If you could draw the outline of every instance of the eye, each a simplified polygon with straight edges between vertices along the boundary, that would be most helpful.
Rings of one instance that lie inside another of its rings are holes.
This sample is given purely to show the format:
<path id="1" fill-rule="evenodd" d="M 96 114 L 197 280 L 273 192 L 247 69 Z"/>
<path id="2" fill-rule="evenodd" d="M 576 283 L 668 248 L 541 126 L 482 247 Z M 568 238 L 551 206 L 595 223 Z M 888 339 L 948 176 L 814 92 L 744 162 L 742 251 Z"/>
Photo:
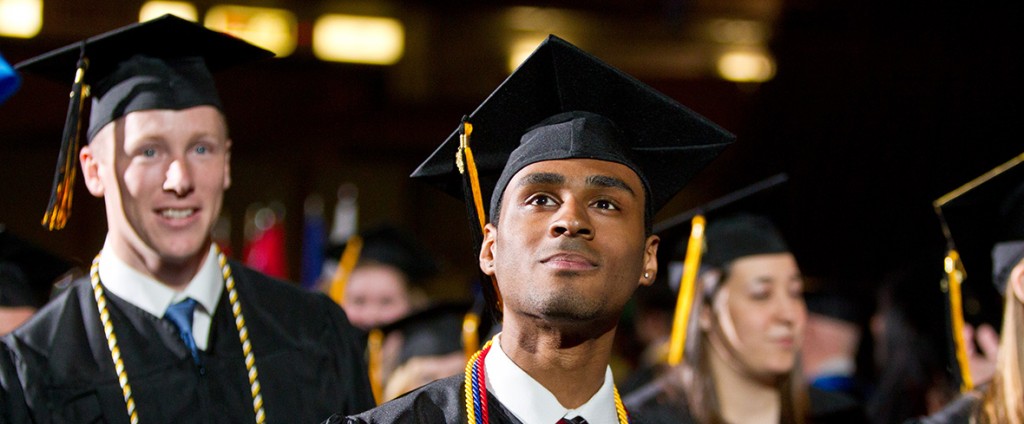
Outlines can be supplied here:
<path id="1" fill-rule="evenodd" d="M 594 207 L 601 209 L 612 210 L 619 210 L 619 207 L 612 202 L 608 200 L 602 199 L 594 202 Z"/>
<path id="2" fill-rule="evenodd" d="M 546 206 L 553 205 L 556 203 L 554 199 L 547 195 L 539 194 L 531 197 L 527 199 L 526 204 L 536 206 Z"/>
<path id="3" fill-rule="evenodd" d="M 142 156 L 149 158 L 155 157 L 157 155 L 157 151 L 155 148 L 149 147 L 151 148 L 146 148 L 142 150 Z"/>
<path id="4" fill-rule="evenodd" d="M 208 153 L 209 150 L 207 146 L 202 145 L 195 147 L 195 152 L 198 154 L 204 154 Z"/>

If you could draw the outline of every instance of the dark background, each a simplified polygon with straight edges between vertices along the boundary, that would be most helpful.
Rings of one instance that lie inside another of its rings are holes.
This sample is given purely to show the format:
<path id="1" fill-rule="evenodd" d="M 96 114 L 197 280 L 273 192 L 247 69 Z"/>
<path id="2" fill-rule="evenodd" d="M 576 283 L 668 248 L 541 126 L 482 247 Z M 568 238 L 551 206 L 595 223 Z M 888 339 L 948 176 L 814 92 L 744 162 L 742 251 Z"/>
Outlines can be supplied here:
<path id="1" fill-rule="evenodd" d="M 252 0 L 238 3 L 288 8 L 300 18 L 300 46 L 292 56 L 217 74 L 233 138 L 233 185 L 224 204 L 234 224 L 231 245 L 240 252 L 245 208 L 255 202 L 281 201 L 285 206 L 292 278 L 298 278 L 303 200 L 313 192 L 326 198 L 329 218 L 338 184 L 354 181 L 360 188 L 360 227 L 389 222 L 410 228 L 444 260 L 447 278 L 439 287 L 464 284 L 476 264 L 462 205 L 406 177 L 456 126 L 461 116 L 472 111 L 509 73 L 501 46 L 518 30 L 506 28 L 504 11 L 513 6 L 548 7 L 568 13 L 569 24 L 535 29 L 570 28 L 561 35 L 736 133 L 739 139 L 658 216 L 664 218 L 778 172 L 789 172 L 784 225 L 805 271 L 815 283 L 868 293 L 878 282 L 906 269 L 940 270 L 944 242 L 930 201 L 1024 150 L 1019 125 L 1024 122 L 1021 7 L 964 2 L 826 1 L 811 0 L 463 1 L 348 3 Z M 13 232 L 85 265 L 102 244 L 106 224 L 101 200 L 91 198 L 80 181 L 70 224 L 62 232 L 50 233 L 38 225 L 48 196 L 67 100 L 67 86 L 27 76 L 19 93 L 0 108 L 0 220 Z M 311 55 L 308 31 L 317 14 L 354 7 L 403 19 L 408 44 L 401 63 L 385 67 L 320 62 Z M 30 40 L 0 38 L 0 50 L 11 63 L 135 21 L 140 2 L 47 0 L 42 34 Z M 729 83 L 715 76 L 699 58 L 715 46 L 699 35 L 707 22 L 720 18 L 760 21 L 769 31 L 767 46 L 776 60 L 777 74 L 763 84 Z M 975 283 L 968 310 L 995 300 L 987 283 Z M 939 287 L 931 271 L 912 277 L 927 291 Z M 199 1 L 200 14 L 213 3 Z"/>

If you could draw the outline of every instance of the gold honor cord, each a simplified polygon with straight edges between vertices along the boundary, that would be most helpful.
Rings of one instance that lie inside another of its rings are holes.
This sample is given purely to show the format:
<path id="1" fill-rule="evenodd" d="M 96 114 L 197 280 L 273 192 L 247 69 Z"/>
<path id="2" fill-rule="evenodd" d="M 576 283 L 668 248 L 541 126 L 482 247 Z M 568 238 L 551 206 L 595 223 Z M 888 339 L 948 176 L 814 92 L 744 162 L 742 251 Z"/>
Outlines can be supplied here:
<path id="1" fill-rule="evenodd" d="M 347 281 L 359 258 L 364 240 L 359 235 L 353 235 L 349 237 L 330 285 L 329 290 L 329 297 L 339 305 L 343 304 Z"/>
<path id="2" fill-rule="evenodd" d="M 50 200 L 41 223 L 51 231 L 64 229 L 70 216 L 74 187 L 76 176 L 76 156 L 78 151 L 81 131 L 81 113 L 84 107 L 84 102 L 89 96 L 90 90 L 88 85 L 84 83 L 84 78 L 89 62 L 83 55 L 79 60 L 74 82 L 72 87 L 59 156 L 53 183 Z"/>
<path id="3" fill-rule="evenodd" d="M 242 347 L 253 403 L 253 407 L 256 423 L 260 424 L 265 423 L 266 419 L 262 398 L 255 359 L 248 336 L 248 332 L 230 267 L 225 256 L 215 244 L 218 258 L 239 337 Z M 98 274 L 100 256 L 98 253 L 92 263 L 90 274 L 92 287 L 104 332 L 124 398 L 127 411 L 131 424 L 139 424 L 139 417 L 131 387 L 120 350 L 117 343 L 117 338 L 110 317 L 104 290 Z"/>
<path id="4" fill-rule="evenodd" d="M 945 260 L 946 283 L 943 287 L 947 293 L 949 299 L 952 334 L 955 346 L 955 354 L 959 366 L 961 381 L 960 389 L 963 394 L 971 390 L 974 386 L 970 373 L 970 364 L 967 356 L 966 341 L 963 336 L 964 319 L 962 309 L 961 283 L 965 275 L 964 269 L 958 253 L 956 249 L 950 249 Z"/>
<path id="5" fill-rule="evenodd" d="M 472 311 L 465 313 L 462 328 L 462 339 L 465 356 L 468 360 L 479 348 L 479 338 L 478 333 L 480 318 L 478 314 Z"/>
<path id="6" fill-rule="evenodd" d="M 371 388 L 376 404 L 380 405 L 383 395 L 383 379 L 381 373 L 382 351 L 382 347 L 384 335 L 382 329 L 374 329 L 369 332 L 367 342 L 369 379 L 371 383 Z"/>
<path id="7" fill-rule="evenodd" d="M 472 193 L 473 201 L 480 227 L 480 234 L 483 235 L 486 223 L 486 217 L 484 214 L 483 201 L 480 186 L 478 172 L 470 144 L 472 129 L 472 124 L 467 120 L 463 120 L 462 130 L 460 136 L 460 145 L 456 155 L 456 164 L 460 174 L 468 175 Z M 497 301 L 497 307 L 499 311 L 503 309 L 503 304 L 502 297 L 495 279 L 492 276 L 491 281 Z"/>
<path id="8" fill-rule="evenodd" d="M 696 291 L 696 280 L 703 250 L 705 218 L 698 214 L 692 218 L 692 225 L 685 258 L 673 324 L 667 361 L 669 365 L 674 366 L 682 362 L 684 356 L 688 326 Z"/>

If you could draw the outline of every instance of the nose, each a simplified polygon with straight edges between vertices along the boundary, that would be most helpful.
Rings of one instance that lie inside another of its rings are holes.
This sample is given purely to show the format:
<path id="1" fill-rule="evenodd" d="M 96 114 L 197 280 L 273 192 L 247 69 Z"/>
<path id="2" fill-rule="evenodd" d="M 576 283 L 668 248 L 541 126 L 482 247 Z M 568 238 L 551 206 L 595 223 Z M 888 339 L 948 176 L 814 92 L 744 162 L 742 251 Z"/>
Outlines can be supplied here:
<path id="1" fill-rule="evenodd" d="M 585 206 L 579 206 L 576 202 L 568 199 L 562 204 L 549 227 L 549 234 L 553 237 L 563 236 L 574 237 L 580 237 L 588 240 L 593 238 L 595 232 L 587 214 Z"/>
<path id="2" fill-rule="evenodd" d="M 778 296 L 775 303 L 776 313 L 778 320 L 788 325 L 796 325 L 806 314 L 806 306 L 802 297 L 792 297 L 787 293 L 783 293 Z"/>
<path id="3" fill-rule="evenodd" d="M 176 159 L 169 165 L 165 175 L 165 180 L 162 188 L 166 191 L 174 192 L 177 196 L 182 197 L 190 193 L 194 189 L 192 176 L 189 168 L 183 159 Z"/>

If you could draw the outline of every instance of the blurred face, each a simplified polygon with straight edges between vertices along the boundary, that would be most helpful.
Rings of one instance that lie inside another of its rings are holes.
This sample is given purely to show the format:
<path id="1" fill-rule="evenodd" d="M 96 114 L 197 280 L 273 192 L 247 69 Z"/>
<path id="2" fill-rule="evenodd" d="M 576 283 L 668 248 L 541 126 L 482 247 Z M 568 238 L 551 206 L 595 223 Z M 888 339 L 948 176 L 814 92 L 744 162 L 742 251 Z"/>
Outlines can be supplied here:
<path id="1" fill-rule="evenodd" d="M 702 309 L 701 328 L 708 333 L 715 353 L 721 355 L 724 350 L 730 350 L 734 352 L 742 368 L 754 373 L 756 378 L 770 378 L 790 372 L 795 365 L 801 347 L 806 319 L 806 307 L 802 296 L 803 282 L 793 254 L 782 253 L 747 256 L 734 261 L 713 300 L 710 310 Z M 720 330 L 715 330 L 712 320 L 716 321 Z"/>
<path id="2" fill-rule="evenodd" d="M 93 195 L 104 198 L 108 223 L 108 238 L 121 259 L 141 270 L 191 263 L 204 256 L 210 241 L 210 231 L 221 210 L 223 193 L 230 185 L 229 163 L 231 142 L 221 113 L 212 106 L 200 106 L 179 111 L 165 110 L 150 110 L 133 112 L 109 124 L 98 133 L 90 145 L 83 148 L 80 157 L 87 186 Z"/>
<path id="3" fill-rule="evenodd" d="M 391 266 L 375 264 L 357 266 L 350 275 L 347 284 L 343 303 L 343 307 L 349 319 L 354 326 L 365 330 L 391 323 L 408 314 L 412 308 L 410 296 L 408 292 L 406 279 L 401 272 Z"/>
<path id="4" fill-rule="evenodd" d="M 540 162 L 525 167 L 512 178 L 503 195 L 499 223 L 487 225 L 480 258 L 481 270 L 496 278 L 504 300 L 506 323 L 519 317 L 541 320 L 549 324 L 577 325 L 581 328 L 594 328 L 594 322 L 614 327 L 624 305 L 639 284 L 650 284 L 657 269 L 655 259 L 658 237 L 644 237 L 644 189 L 638 176 L 625 165 L 597 160 L 572 159 Z"/>

